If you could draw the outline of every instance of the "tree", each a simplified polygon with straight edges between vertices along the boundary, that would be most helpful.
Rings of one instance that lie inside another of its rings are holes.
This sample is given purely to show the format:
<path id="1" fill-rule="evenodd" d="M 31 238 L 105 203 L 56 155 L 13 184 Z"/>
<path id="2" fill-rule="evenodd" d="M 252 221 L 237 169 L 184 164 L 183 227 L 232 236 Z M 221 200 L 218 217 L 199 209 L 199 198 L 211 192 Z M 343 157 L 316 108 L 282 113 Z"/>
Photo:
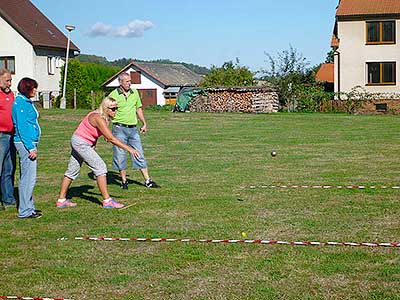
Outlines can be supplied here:
<path id="1" fill-rule="evenodd" d="M 90 102 L 88 102 L 87 97 L 90 92 L 90 89 L 88 84 L 89 78 L 87 71 L 77 59 L 71 59 L 68 64 L 68 74 L 66 88 L 66 92 L 67 108 L 73 108 L 74 90 L 76 90 L 77 108 L 90 108 Z M 60 83 L 61 86 L 63 81 L 64 75 L 64 66 L 62 69 L 62 77 Z"/>
<path id="2" fill-rule="evenodd" d="M 76 89 L 77 103 L 77 108 L 93 108 L 92 105 L 96 106 L 98 103 L 92 103 L 91 91 L 98 92 L 98 98 L 101 98 L 104 90 L 101 86 L 102 83 L 119 71 L 119 68 L 95 63 L 83 63 L 77 59 L 70 59 L 68 67 L 68 74 L 66 90 L 67 107 L 72 108 L 73 106 L 74 89 Z M 62 85 L 64 75 L 64 71 L 62 69 L 62 77 L 60 83 Z M 95 102 L 101 101 L 102 100 L 97 98 Z"/>
<path id="3" fill-rule="evenodd" d="M 94 55 L 80 54 L 80 55 L 76 57 L 76 59 L 83 63 L 92 63 L 104 65 L 111 66 L 111 63 L 108 61 L 106 57 L 105 57 Z"/>
<path id="4" fill-rule="evenodd" d="M 281 103 L 289 107 L 290 103 L 293 98 L 293 95 L 296 85 L 315 82 L 312 71 L 307 68 L 309 64 L 304 56 L 296 49 L 290 45 L 288 50 L 284 50 L 278 53 L 276 57 L 271 56 L 268 52 L 264 52 L 268 59 L 268 68 L 260 71 L 262 75 L 261 79 L 266 80 L 276 88 L 278 89 Z"/>
<path id="5" fill-rule="evenodd" d="M 247 67 L 240 66 L 237 58 L 236 63 L 234 63 L 231 61 L 225 62 L 220 68 L 213 66 L 208 74 L 204 78 L 200 84 L 200 86 L 205 87 L 219 87 L 226 86 L 230 87 L 239 86 L 252 86 L 255 84 L 254 75 Z"/>
<path id="6" fill-rule="evenodd" d="M 88 75 L 88 82 L 89 90 L 97 91 L 98 90 L 102 90 L 101 85 L 103 83 L 108 79 L 118 72 L 120 70 L 118 67 L 106 66 L 94 63 L 83 63 L 82 66 L 86 71 Z"/>
<path id="7" fill-rule="evenodd" d="M 332 48 L 327 54 L 326 58 L 325 63 L 333 63 L 334 61 L 334 52 L 335 52 Z"/>

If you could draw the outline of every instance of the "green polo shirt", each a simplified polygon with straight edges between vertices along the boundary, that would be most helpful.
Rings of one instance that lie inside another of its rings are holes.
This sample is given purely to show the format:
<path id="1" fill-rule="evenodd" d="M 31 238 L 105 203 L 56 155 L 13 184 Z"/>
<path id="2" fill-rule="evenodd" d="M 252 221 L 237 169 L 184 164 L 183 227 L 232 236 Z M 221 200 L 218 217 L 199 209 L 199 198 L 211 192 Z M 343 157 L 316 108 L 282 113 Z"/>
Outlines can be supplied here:
<path id="1" fill-rule="evenodd" d="M 115 117 L 112 122 L 115 123 L 119 123 L 127 125 L 137 125 L 138 121 L 137 117 L 136 110 L 142 106 L 141 100 L 138 91 L 135 89 L 130 89 L 127 98 L 119 87 L 110 93 L 108 96 L 116 100 L 118 105 L 118 109 Z"/>

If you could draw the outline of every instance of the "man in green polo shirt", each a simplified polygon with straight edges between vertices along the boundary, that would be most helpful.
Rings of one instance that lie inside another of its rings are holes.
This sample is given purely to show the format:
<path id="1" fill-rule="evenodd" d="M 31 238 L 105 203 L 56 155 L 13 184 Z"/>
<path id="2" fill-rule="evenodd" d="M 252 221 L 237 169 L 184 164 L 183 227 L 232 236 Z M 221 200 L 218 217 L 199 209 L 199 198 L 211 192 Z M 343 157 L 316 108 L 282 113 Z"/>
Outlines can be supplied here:
<path id="1" fill-rule="evenodd" d="M 145 157 L 144 156 L 140 135 L 137 129 L 138 119 L 141 121 L 140 133 L 144 134 L 147 130 L 147 124 L 145 119 L 139 94 L 137 90 L 131 87 L 131 80 L 129 74 L 125 73 L 121 73 L 118 77 L 120 86 L 111 92 L 109 96 L 117 101 L 118 105 L 118 109 L 114 119 L 112 131 L 113 135 L 126 144 L 127 144 L 141 153 L 139 159 L 131 155 L 132 165 L 134 169 L 139 169 L 141 172 L 145 181 L 145 186 L 151 188 L 157 188 L 161 187 L 150 178 Z M 126 176 L 127 163 L 126 156 L 126 151 L 113 145 L 113 168 L 119 171 L 121 178 L 121 189 L 128 189 L 128 184 Z"/>

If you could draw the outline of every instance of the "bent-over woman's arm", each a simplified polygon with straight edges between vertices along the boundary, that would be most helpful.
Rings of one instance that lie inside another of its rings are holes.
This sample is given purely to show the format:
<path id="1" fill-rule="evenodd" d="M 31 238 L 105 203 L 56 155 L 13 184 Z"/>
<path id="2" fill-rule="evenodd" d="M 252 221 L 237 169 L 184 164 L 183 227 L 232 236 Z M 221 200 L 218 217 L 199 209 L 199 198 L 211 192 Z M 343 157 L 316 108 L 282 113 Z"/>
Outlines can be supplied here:
<path id="1" fill-rule="evenodd" d="M 114 136 L 109 128 L 107 123 L 100 115 L 96 114 L 92 114 L 89 118 L 89 121 L 91 125 L 99 129 L 100 131 L 103 135 L 107 142 L 111 142 L 113 144 L 127 151 L 137 158 L 140 157 L 140 153 L 136 150 L 128 145 L 127 145 Z"/>

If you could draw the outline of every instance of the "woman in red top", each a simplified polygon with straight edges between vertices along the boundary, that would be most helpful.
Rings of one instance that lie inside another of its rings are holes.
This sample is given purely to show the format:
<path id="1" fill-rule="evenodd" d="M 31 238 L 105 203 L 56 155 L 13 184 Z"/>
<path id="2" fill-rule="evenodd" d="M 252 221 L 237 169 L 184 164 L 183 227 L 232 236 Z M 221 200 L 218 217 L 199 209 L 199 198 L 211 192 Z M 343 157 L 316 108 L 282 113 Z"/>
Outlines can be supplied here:
<path id="1" fill-rule="evenodd" d="M 118 108 L 115 100 L 107 96 L 102 102 L 98 110 L 89 113 L 82 121 L 74 133 L 71 139 L 71 148 L 72 148 L 70 161 L 62 182 L 59 197 L 56 204 L 58 208 L 73 207 L 77 203 L 70 202 L 66 197 L 67 191 L 71 184 L 78 176 L 82 163 L 85 162 L 95 175 L 98 186 L 103 198 L 103 208 L 121 208 L 125 206 L 119 203 L 110 197 L 107 187 L 107 178 L 106 180 L 107 170 L 106 165 L 99 155 L 95 150 L 95 148 L 98 138 L 103 135 L 105 140 L 129 152 L 136 157 L 140 156 L 138 151 L 127 145 L 122 142 L 113 135 L 109 128 L 109 123 L 114 117 Z"/>

